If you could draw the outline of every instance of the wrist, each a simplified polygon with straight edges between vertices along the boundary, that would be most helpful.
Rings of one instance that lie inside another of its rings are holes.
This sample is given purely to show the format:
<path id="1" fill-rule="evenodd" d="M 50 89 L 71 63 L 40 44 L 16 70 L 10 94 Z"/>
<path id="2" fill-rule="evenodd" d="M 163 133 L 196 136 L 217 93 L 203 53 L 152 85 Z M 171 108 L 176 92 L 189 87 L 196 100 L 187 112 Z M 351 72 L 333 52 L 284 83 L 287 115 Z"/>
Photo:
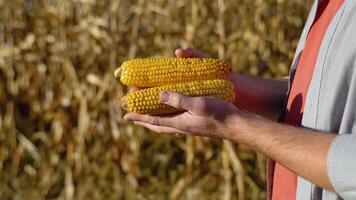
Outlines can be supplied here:
<path id="1" fill-rule="evenodd" d="M 236 143 L 240 143 L 245 144 L 253 148 L 256 146 L 256 137 L 255 130 L 252 129 L 255 127 L 261 126 L 263 122 L 259 119 L 253 115 L 249 113 L 247 113 L 237 109 L 237 111 L 227 119 L 227 126 L 225 126 L 225 134 L 223 134 L 224 139 L 227 139 L 232 141 Z"/>

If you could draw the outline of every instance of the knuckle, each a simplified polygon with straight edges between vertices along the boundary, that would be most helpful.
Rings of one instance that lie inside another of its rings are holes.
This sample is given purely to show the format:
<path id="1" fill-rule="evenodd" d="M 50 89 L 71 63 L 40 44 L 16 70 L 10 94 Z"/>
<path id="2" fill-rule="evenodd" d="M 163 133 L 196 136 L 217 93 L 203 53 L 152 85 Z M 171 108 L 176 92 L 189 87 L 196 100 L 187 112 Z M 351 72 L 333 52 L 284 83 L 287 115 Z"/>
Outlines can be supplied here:
<path id="1" fill-rule="evenodd" d="M 199 110 L 204 111 L 208 109 L 209 107 L 207 101 L 207 99 L 203 97 L 199 97 L 198 101 L 199 103 L 198 104 L 199 106 Z"/>
<path id="2" fill-rule="evenodd" d="M 211 101 L 213 101 L 213 99 L 209 97 L 199 97 L 196 102 L 194 106 L 195 106 L 196 110 L 197 111 L 202 114 L 206 115 L 210 115 L 211 114 L 215 111 L 215 113 L 217 109 L 221 109 L 222 108 L 217 108 L 215 104 Z"/>
<path id="3" fill-rule="evenodd" d="M 182 108 L 184 106 L 184 102 L 182 97 L 177 95 L 173 95 L 172 102 L 173 106 L 177 107 L 178 108 Z"/>
<path id="4" fill-rule="evenodd" d="M 191 122 L 190 122 L 182 117 L 180 117 L 178 121 L 177 119 L 177 123 L 176 121 L 174 125 L 176 128 L 182 129 L 180 130 L 185 130 L 189 132 L 192 130 L 192 126 Z"/>
<path id="5" fill-rule="evenodd" d="M 151 119 L 150 122 L 152 125 L 158 125 L 156 126 L 160 125 L 160 123 L 158 119 L 158 118 L 155 117 Z"/>
<path id="6" fill-rule="evenodd" d="M 177 97 L 179 98 L 176 98 L 176 104 L 178 108 L 182 108 L 184 106 L 184 102 L 182 98 L 181 97 Z"/>

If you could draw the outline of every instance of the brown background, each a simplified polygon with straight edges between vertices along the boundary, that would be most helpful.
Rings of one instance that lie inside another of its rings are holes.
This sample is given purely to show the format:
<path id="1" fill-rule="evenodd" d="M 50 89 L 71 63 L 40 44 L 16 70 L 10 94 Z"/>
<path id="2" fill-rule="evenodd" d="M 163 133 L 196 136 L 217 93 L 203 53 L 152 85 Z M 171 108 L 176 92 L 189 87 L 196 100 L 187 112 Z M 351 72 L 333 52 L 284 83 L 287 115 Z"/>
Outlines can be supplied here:
<path id="1" fill-rule="evenodd" d="M 261 76 L 268 78 L 288 75 L 289 66 L 312 0 L 191 0 L 158 0 L 152 1 L 142 0 L 0 0 L 0 199 L 203 199 L 265 199 L 265 158 L 244 146 L 205 138 L 158 135 L 123 121 L 121 111 L 114 102 L 127 91 L 113 76 L 113 71 L 124 60 L 136 57 L 153 57 L 172 56 L 175 48 L 192 46 L 212 57 L 225 59 L 232 63 L 236 72 Z"/>

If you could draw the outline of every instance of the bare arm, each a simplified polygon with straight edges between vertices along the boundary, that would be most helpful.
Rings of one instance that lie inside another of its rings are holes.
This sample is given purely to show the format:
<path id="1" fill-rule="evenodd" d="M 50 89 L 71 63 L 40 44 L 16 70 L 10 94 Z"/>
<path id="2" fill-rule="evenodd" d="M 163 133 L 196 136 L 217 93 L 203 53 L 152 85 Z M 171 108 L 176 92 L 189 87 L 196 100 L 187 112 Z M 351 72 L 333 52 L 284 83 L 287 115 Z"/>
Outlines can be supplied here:
<path id="1" fill-rule="evenodd" d="M 238 74 L 231 74 L 228 79 L 232 81 L 235 87 L 236 104 L 240 107 L 248 110 L 256 114 L 264 116 L 273 119 L 277 119 L 281 113 L 286 98 L 288 86 L 288 79 L 284 79 L 272 80 Z"/>
<path id="2" fill-rule="evenodd" d="M 301 128 L 294 127 L 258 118 L 247 113 L 241 111 L 230 103 L 220 100 L 207 97 L 188 97 L 175 92 L 166 92 L 161 94 L 161 101 L 171 106 L 186 110 L 185 112 L 167 116 L 159 116 L 141 115 L 133 113 L 128 113 L 124 119 L 134 121 L 134 123 L 148 128 L 159 133 L 176 133 L 206 136 L 227 139 L 237 143 L 243 143 L 268 156 L 279 162 L 299 175 L 324 188 L 333 191 L 327 172 L 327 155 L 330 144 L 335 136 L 334 134 L 322 133 Z"/>
<path id="3" fill-rule="evenodd" d="M 273 122 L 267 120 L 255 118 L 244 113 L 240 113 L 233 118 L 234 123 L 228 123 L 233 126 L 225 137 L 235 142 L 241 142 L 246 144 L 258 151 L 277 161 L 300 176 L 304 177 L 319 186 L 329 190 L 334 191 L 329 179 L 327 171 L 327 158 L 329 147 L 336 134 L 327 133 L 323 133 Z M 231 130 L 237 130 L 236 132 L 232 132 Z"/>
<path id="4" fill-rule="evenodd" d="M 287 92 L 288 86 L 288 79 L 284 79 L 274 80 L 267 79 L 234 73 L 231 73 L 227 79 L 233 82 L 235 91 L 236 102 L 235 104 L 242 108 L 254 113 L 260 115 L 273 119 L 277 119 L 279 116 L 283 107 Z M 184 49 L 177 49 L 174 54 L 178 57 L 207 57 L 207 56 L 191 48 Z"/>
<path id="5" fill-rule="evenodd" d="M 228 102 L 207 97 L 189 97 L 173 92 L 165 92 L 161 94 L 161 101 L 171 106 L 185 110 L 184 112 L 166 116 L 157 116 L 141 115 L 133 113 L 128 113 L 124 119 L 134 121 L 134 123 L 148 128 L 159 133 L 176 133 L 197 135 L 227 139 L 237 143 L 244 143 L 272 158 L 301 176 L 322 187 L 332 191 L 334 190 L 330 182 L 327 172 L 327 157 L 329 146 L 335 135 L 328 133 L 323 133 L 281 124 L 258 118 L 243 112 Z M 240 107 L 261 115 L 276 118 L 279 114 L 284 103 L 287 91 L 288 79 L 276 80 L 269 80 L 253 77 L 235 74 L 231 74 L 229 78 L 235 85 L 236 104 Z M 198 53 L 191 49 L 180 50 L 176 51 L 176 57 L 204 57 L 204 55 Z"/>

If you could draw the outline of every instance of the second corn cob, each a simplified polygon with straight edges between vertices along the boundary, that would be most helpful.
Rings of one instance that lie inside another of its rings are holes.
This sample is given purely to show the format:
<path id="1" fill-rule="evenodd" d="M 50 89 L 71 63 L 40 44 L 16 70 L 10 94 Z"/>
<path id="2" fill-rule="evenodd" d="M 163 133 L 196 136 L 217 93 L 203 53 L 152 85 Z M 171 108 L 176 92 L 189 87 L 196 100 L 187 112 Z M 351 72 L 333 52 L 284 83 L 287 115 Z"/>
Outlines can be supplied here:
<path id="1" fill-rule="evenodd" d="M 120 79 L 122 83 L 128 86 L 147 87 L 151 87 L 155 86 L 200 80 L 223 79 L 226 77 L 231 70 L 231 66 L 227 63 L 225 61 L 211 58 L 140 58 L 126 61 L 122 64 L 120 68 L 115 71 L 115 76 Z"/>
<path id="2" fill-rule="evenodd" d="M 219 98 L 228 101 L 233 102 L 234 99 L 233 86 L 231 82 L 226 80 L 217 79 L 213 80 L 198 81 L 183 83 L 159 86 L 140 90 L 126 94 L 120 101 L 120 106 L 124 108 L 129 112 L 133 112 L 143 114 L 163 114 L 172 113 L 180 110 L 161 103 L 159 102 L 159 96 L 162 91 L 174 91 L 190 96 L 209 96 Z"/>

